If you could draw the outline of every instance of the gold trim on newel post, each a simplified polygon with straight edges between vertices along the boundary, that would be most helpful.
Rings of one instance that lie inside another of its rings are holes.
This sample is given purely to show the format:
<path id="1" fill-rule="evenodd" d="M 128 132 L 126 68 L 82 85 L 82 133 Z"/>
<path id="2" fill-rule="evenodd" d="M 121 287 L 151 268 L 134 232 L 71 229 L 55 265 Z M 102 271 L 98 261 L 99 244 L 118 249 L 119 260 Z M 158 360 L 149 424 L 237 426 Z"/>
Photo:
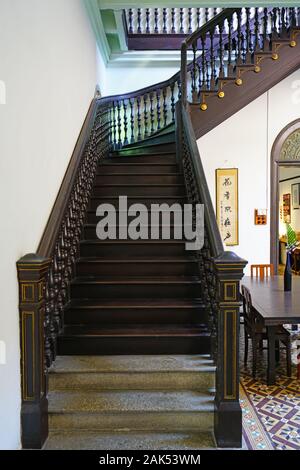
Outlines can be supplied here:
<path id="1" fill-rule="evenodd" d="M 22 394 L 21 421 L 22 447 L 25 449 L 41 449 L 48 435 L 48 407 L 45 372 L 44 341 L 45 341 L 44 328 L 45 296 L 45 282 L 50 265 L 50 261 L 33 254 L 28 254 L 17 262 L 19 289 L 20 340 L 21 354 L 21 386 Z"/>
<path id="2" fill-rule="evenodd" d="M 217 325 L 218 335 L 217 348 L 215 414 L 215 423 L 214 428 L 216 440 L 219 447 L 225 447 L 240 448 L 242 445 L 242 414 L 239 402 L 239 311 L 241 303 L 240 298 L 240 281 L 244 274 L 244 269 L 247 263 L 246 261 L 240 258 L 234 252 L 224 251 L 221 255 L 214 259 L 214 264 L 217 281 L 218 302 Z"/>

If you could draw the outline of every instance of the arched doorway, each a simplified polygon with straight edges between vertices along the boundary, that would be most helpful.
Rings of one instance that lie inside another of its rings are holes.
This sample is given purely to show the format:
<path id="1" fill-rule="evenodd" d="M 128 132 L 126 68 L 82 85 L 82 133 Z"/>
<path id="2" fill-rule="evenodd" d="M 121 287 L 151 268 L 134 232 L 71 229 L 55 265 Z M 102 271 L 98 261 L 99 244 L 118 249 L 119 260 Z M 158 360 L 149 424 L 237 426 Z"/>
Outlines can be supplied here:
<path id="1" fill-rule="evenodd" d="M 279 256 L 279 171 L 281 166 L 291 168 L 296 167 L 300 168 L 300 119 L 297 119 L 286 126 L 278 135 L 273 145 L 271 155 L 271 197 L 270 220 L 270 260 L 274 265 L 276 274 L 278 272 Z"/>

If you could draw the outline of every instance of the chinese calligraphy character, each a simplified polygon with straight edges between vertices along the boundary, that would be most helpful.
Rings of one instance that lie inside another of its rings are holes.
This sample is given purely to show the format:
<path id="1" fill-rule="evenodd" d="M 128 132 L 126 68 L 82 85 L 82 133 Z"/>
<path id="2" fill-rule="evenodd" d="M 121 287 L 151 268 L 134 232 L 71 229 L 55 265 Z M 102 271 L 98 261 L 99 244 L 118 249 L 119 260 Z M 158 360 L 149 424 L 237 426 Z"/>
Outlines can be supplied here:
<path id="1" fill-rule="evenodd" d="M 230 197 L 230 192 L 228 191 L 224 193 L 224 199 L 225 197 L 228 201 Z"/>
<path id="2" fill-rule="evenodd" d="M 224 242 L 230 238 L 231 238 L 231 233 L 228 231 L 225 238 L 224 237 Z"/>
<path id="3" fill-rule="evenodd" d="M 225 212 L 226 212 L 229 213 L 227 212 L 231 213 L 232 211 L 231 206 L 225 206 Z"/>
<path id="4" fill-rule="evenodd" d="M 223 185 L 223 186 L 228 187 L 226 186 L 231 186 L 232 184 L 231 180 L 229 179 L 231 178 L 225 178 Z"/>
<path id="5" fill-rule="evenodd" d="M 224 223 L 225 228 L 226 227 L 231 226 L 231 223 L 229 218 L 227 218 Z"/>

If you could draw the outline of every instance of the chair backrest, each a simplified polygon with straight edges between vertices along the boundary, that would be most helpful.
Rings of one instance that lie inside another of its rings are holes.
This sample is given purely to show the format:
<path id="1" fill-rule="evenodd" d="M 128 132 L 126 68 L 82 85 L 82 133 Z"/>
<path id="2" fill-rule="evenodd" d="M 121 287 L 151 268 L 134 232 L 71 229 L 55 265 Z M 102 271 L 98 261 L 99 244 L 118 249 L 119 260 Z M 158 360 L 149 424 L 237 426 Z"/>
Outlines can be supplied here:
<path id="1" fill-rule="evenodd" d="M 269 277 L 274 275 L 274 265 L 272 264 L 259 264 L 255 265 L 251 265 L 251 277 L 262 278 Z"/>
<path id="2" fill-rule="evenodd" d="M 252 303 L 252 299 L 250 291 L 246 286 L 242 285 L 243 304 L 244 308 L 244 321 L 245 325 L 248 330 L 252 330 L 255 326 L 257 319 L 257 317 L 254 309 Z"/>

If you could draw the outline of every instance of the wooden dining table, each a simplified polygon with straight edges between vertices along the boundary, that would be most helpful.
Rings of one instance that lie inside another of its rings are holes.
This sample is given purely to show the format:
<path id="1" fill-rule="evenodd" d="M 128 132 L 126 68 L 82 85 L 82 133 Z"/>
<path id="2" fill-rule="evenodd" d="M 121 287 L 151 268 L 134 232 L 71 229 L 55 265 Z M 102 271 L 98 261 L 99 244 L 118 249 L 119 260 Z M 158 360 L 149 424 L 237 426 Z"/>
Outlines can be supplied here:
<path id="1" fill-rule="evenodd" d="M 292 289 L 289 293 L 284 291 L 284 283 L 283 276 L 272 276 L 261 279 L 259 278 L 244 277 L 241 283 L 247 287 L 251 292 L 252 302 L 253 306 L 262 320 L 267 329 L 268 343 L 268 362 L 267 381 L 268 385 L 274 385 L 276 382 L 276 377 L 275 364 L 276 366 L 275 351 L 276 347 L 275 340 L 275 333 L 278 325 L 289 324 L 300 324 L 300 277 L 293 276 L 292 285 Z"/>

